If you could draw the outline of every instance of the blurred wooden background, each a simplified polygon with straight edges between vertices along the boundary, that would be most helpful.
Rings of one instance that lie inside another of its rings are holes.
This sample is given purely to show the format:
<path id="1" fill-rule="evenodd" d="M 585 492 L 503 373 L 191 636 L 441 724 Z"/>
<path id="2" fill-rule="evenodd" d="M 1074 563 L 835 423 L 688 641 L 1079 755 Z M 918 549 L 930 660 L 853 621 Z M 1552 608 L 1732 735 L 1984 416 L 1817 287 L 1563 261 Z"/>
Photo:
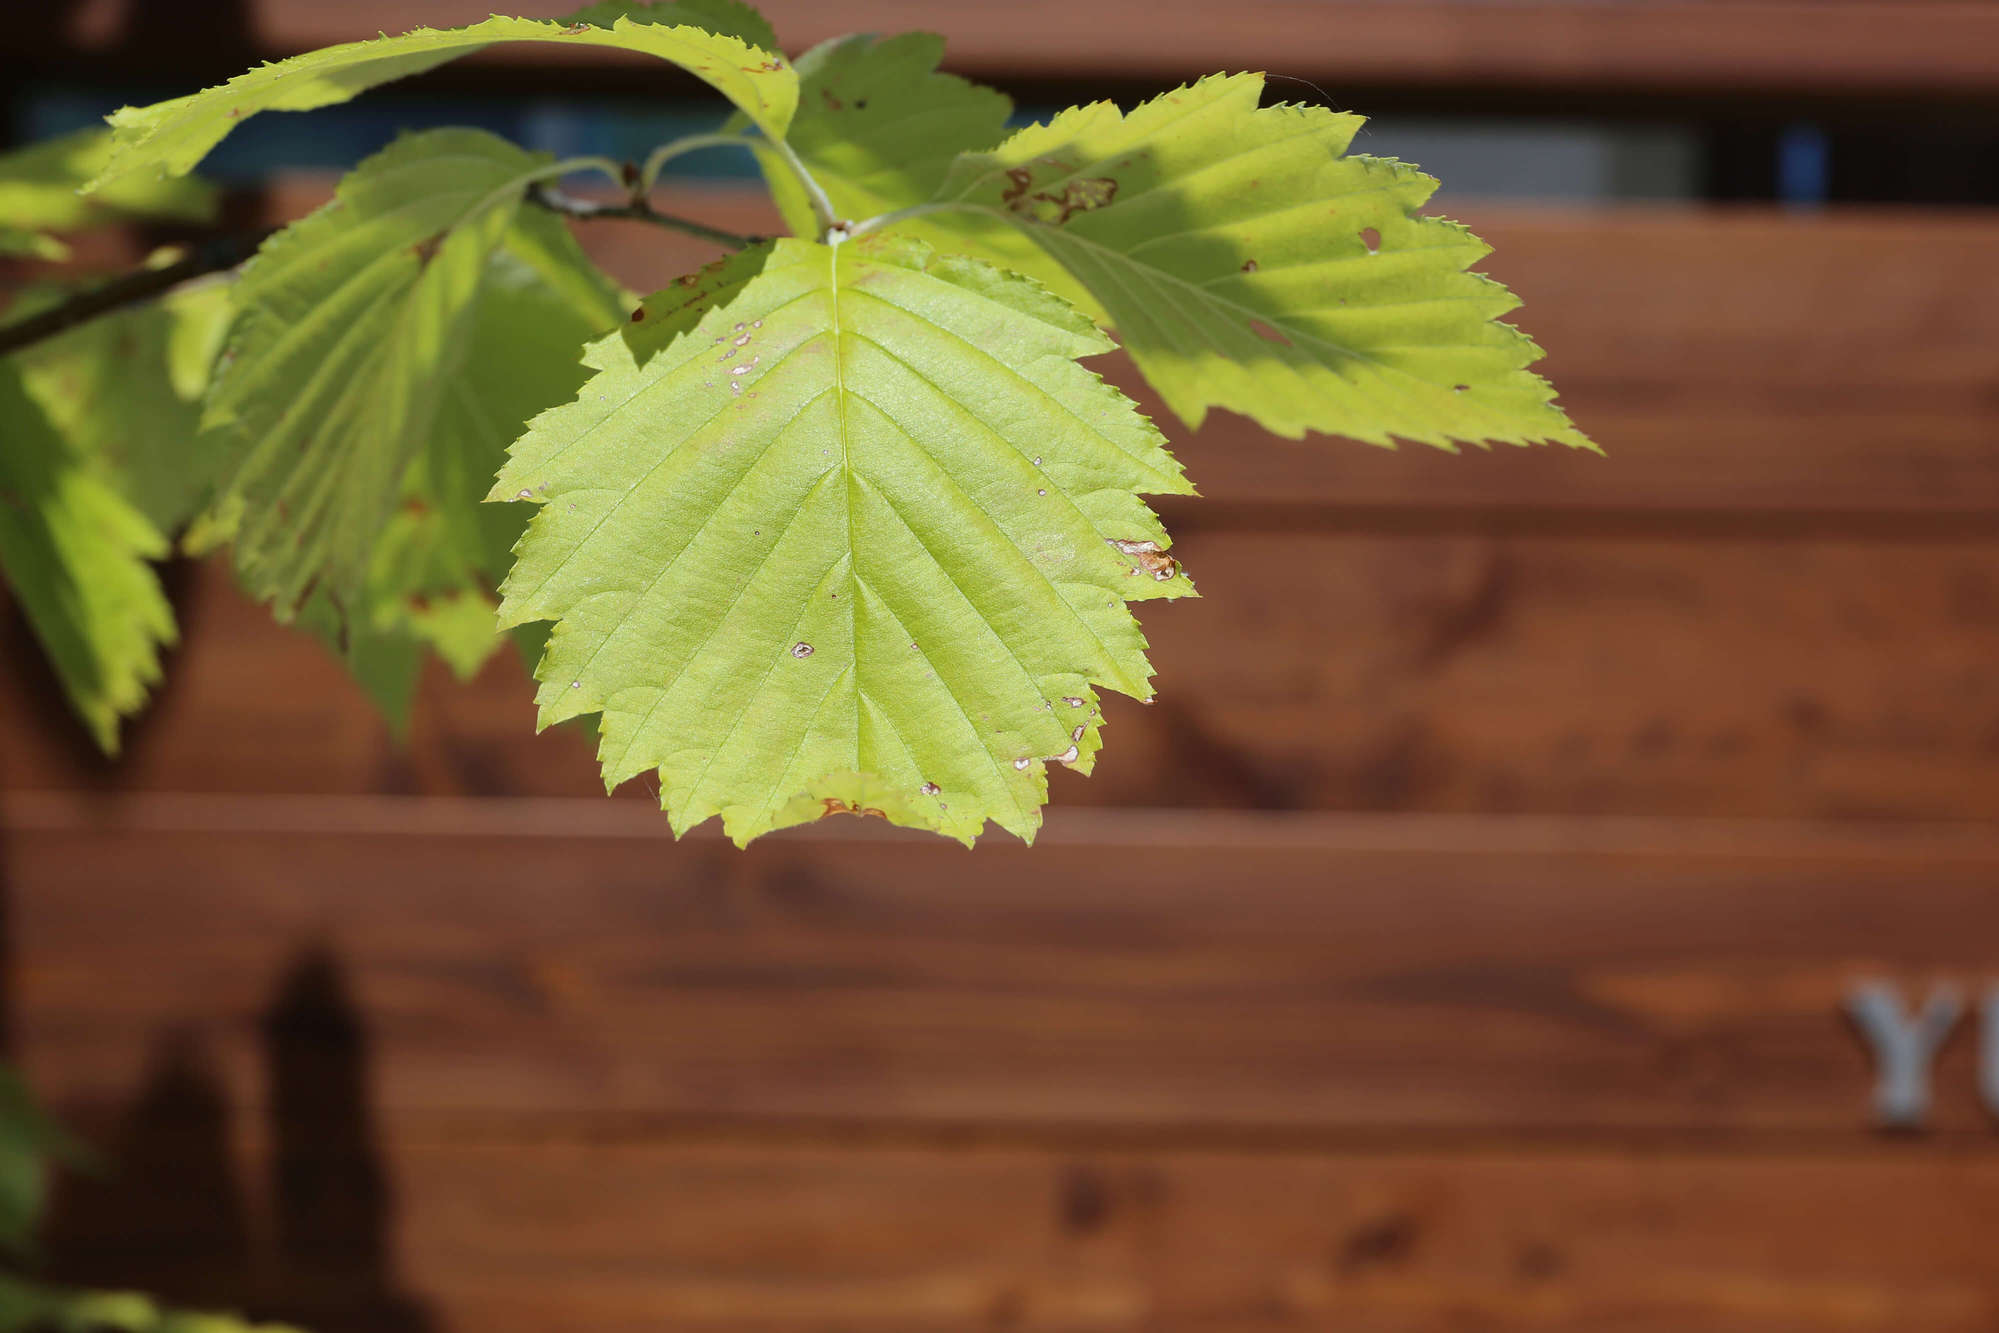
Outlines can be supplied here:
<path id="1" fill-rule="evenodd" d="M 61 1273 L 359 1330 L 818 1333 L 822 1330 L 1988 1330 L 1999 1326 L 1999 1121 L 1977 1101 L 1979 1029 L 1967 1020 L 1941 1054 L 1929 1130 L 1888 1136 L 1870 1124 L 1871 1060 L 1840 1009 L 1852 983 L 1999 980 L 1999 224 L 1976 209 L 1467 205 L 1573 413 L 1610 455 L 1384 453 L 1337 441 L 1274 442 L 1236 418 L 1175 439 L 1205 498 L 1165 507 L 1204 599 L 1146 611 L 1161 693 L 1151 709 L 1115 699 L 1098 776 L 1057 775 L 1050 830 L 1037 846 L 958 847 L 836 823 L 734 852 L 709 832 L 674 845 L 640 783 L 607 802 L 575 737 L 534 734 L 525 673 L 507 658 L 469 686 L 428 680 L 410 744 L 394 744 L 333 662 L 238 598 L 219 569 L 174 569 L 187 643 L 116 767 L 87 751 L 13 613 L 0 614 L 0 889 L 5 891 L 7 1037 L 40 1089 L 121 1161 L 121 1175 L 65 1189 L 49 1243 Z M 1245 0 L 1195 9 L 1081 1 L 964 8 L 856 0 L 765 5 L 794 46 L 841 28 L 945 30 L 957 70 L 1041 88 L 1272 65 L 1317 79 L 1356 108 L 1462 85 L 1524 105 L 1855 97 L 1889 109 L 1999 105 L 1999 4 Z M 479 4 L 236 0 L 237 45 L 106 3 L 53 10 L 25 70 L 159 72 L 483 14 Z M 636 287 L 703 257 L 647 228 L 605 223 L 584 241 Z M 467 75 L 497 89 L 578 77 L 515 53 Z M 747 191 L 716 186 L 682 210 L 752 226 L 762 213 Z M 254 207 L 288 217 L 324 186 L 273 189 Z"/>

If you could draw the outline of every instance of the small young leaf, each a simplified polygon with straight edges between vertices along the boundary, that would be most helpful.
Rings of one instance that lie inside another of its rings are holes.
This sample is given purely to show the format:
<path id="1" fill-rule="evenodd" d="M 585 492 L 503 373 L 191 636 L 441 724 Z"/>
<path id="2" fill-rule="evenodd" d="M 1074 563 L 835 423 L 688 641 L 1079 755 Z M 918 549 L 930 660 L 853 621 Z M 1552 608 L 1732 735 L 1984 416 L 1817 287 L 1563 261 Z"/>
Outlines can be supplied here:
<path id="1" fill-rule="evenodd" d="M 51 1286 L 12 1275 L 0 1274 L 0 1333 L 301 1333 L 289 1325 L 255 1324 L 233 1316 L 163 1310 L 152 1298 L 133 1292 L 75 1290 Z"/>
<path id="2" fill-rule="evenodd" d="M 98 189 L 137 173 L 187 172 L 244 119 L 264 110 L 307 110 L 343 102 L 374 86 L 421 72 L 501 41 L 529 41 L 605 47 L 651 55 L 687 69 L 729 99 L 767 134 L 782 137 L 796 104 L 797 76 L 780 55 L 702 25 L 709 21 L 744 29 L 743 7 L 700 3 L 685 6 L 649 5 L 642 20 L 617 7 L 595 6 L 573 21 L 495 17 L 464 27 L 441 30 L 422 28 L 403 34 L 332 46 L 259 67 L 211 89 L 146 107 L 121 109 L 110 118 L 116 136 L 110 160 L 89 188 Z M 592 20 L 616 10 L 608 27 Z"/>
<path id="3" fill-rule="evenodd" d="M 0 223 L 0 256 L 29 258 L 50 261 L 65 260 L 70 253 L 69 247 L 55 237 L 38 232 Z"/>
<path id="4" fill-rule="evenodd" d="M 1361 118 L 1298 105 L 1260 108 L 1261 75 L 1215 76 L 1122 113 L 1106 102 L 1078 108 L 1014 135 L 993 152 L 964 157 L 937 198 L 1012 223 L 1090 288 L 1147 378 L 1179 417 L 1198 427 L 1210 405 L 1242 412 L 1281 436 L 1329 431 L 1383 445 L 1402 438 L 1450 448 L 1459 443 L 1548 441 L 1593 448 L 1556 405 L 1549 385 L 1527 368 L 1541 353 L 1526 336 L 1496 318 L 1519 304 L 1503 286 L 1465 270 L 1489 249 L 1456 223 L 1417 214 L 1437 183 L 1398 161 L 1343 156 Z"/>
<path id="5" fill-rule="evenodd" d="M 991 148 L 1003 140 L 1012 102 L 1003 93 L 936 70 L 945 46 L 942 37 L 914 31 L 883 40 L 866 34 L 828 40 L 799 57 L 800 103 L 786 138 L 827 194 L 838 217 L 855 221 L 919 203 L 936 193 L 957 154 Z M 813 232 L 813 215 L 790 168 L 758 145 L 768 181 L 788 224 L 801 236 Z"/>
<path id="6" fill-rule="evenodd" d="M 503 622 L 557 621 L 538 673 L 542 724 L 601 712 L 600 759 L 608 786 L 655 768 L 676 831 L 718 814 L 737 841 L 834 811 L 863 811 L 971 841 L 989 817 L 1024 838 L 1038 827 L 1048 761 L 1087 766 L 1098 745 L 1095 686 L 1144 696 L 1152 670 L 1125 601 L 1190 594 L 1156 518 L 1136 494 L 1190 490 L 1153 426 L 1076 359 L 1111 348 L 1085 316 L 1028 280 L 906 240 L 878 237 L 831 247 L 793 239 L 741 253 L 652 298 L 624 333 L 593 344 L 587 361 L 599 371 L 573 402 L 540 415 L 514 448 L 492 498 L 531 497 L 540 507 L 503 589 Z"/>
<path id="7" fill-rule="evenodd" d="M 116 752 L 119 720 L 137 710 L 160 675 L 159 650 L 176 639 L 172 613 L 148 561 L 167 554 L 167 541 L 68 445 L 26 391 L 13 361 L 0 359 L 0 569 L 48 655 L 77 713 L 104 751 Z"/>
<path id="8" fill-rule="evenodd" d="M 232 295 L 239 313 L 207 403 L 204 427 L 218 436 L 227 463 L 202 540 L 233 531 L 238 567 L 249 590 L 287 619 L 315 585 L 342 606 L 356 603 L 411 464 L 433 434 L 470 342 L 489 258 L 519 213 L 524 181 L 547 161 L 478 130 L 441 130 L 402 138 L 345 177 L 335 201 L 272 238 L 245 269 Z"/>

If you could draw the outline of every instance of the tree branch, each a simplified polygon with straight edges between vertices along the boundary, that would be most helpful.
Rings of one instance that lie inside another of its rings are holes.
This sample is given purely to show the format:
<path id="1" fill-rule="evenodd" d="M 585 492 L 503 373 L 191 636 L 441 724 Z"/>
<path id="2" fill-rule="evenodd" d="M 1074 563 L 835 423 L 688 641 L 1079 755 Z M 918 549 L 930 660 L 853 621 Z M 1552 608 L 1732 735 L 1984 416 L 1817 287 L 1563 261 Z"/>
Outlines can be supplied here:
<path id="1" fill-rule="evenodd" d="M 528 195 L 529 202 L 567 217 L 583 220 L 606 219 L 628 219 L 644 221 L 740 250 L 764 238 L 740 234 L 713 227 L 701 222 L 656 210 L 644 196 L 613 204 L 579 199 L 565 195 L 546 185 L 537 185 L 530 188 Z"/>
<path id="2" fill-rule="evenodd" d="M 0 356 L 55 336 L 106 313 L 156 297 L 189 280 L 236 267 L 250 258 L 275 227 L 249 233 L 215 238 L 195 245 L 184 258 L 160 267 L 135 270 L 83 292 L 36 315 L 0 326 Z"/>
<path id="3" fill-rule="evenodd" d="M 116 277 L 28 318 L 0 326 L 0 355 L 11 353 L 53 337 L 104 314 L 157 297 L 192 279 L 234 268 L 248 260 L 277 228 L 267 228 L 248 233 L 214 238 L 195 245 L 184 258 L 156 268 L 144 268 Z M 734 233 L 657 210 L 643 197 L 615 204 L 575 199 L 540 184 L 528 189 L 528 201 L 561 215 L 582 220 L 624 218 L 645 221 L 739 250 L 763 238 Z"/>

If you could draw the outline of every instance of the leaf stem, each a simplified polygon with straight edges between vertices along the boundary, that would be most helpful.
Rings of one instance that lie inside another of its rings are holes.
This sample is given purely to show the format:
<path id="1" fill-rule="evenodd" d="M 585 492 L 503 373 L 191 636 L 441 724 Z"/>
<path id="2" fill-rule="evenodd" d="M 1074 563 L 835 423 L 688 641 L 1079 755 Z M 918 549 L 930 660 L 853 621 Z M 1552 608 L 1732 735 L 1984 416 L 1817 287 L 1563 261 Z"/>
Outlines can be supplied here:
<path id="1" fill-rule="evenodd" d="M 833 241 L 843 239 L 851 233 L 841 226 L 828 196 L 789 144 L 783 140 L 766 138 L 765 142 L 784 160 L 803 188 L 819 226 L 822 240 Z"/>
<path id="2" fill-rule="evenodd" d="M 159 296 L 192 279 L 236 267 L 251 257 L 276 228 L 266 228 L 254 232 L 214 238 L 200 243 L 181 259 L 159 267 L 143 268 L 124 274 L 30 317 L 0 326 L 0 355 L 14 352 L 58 335 L 101 315 Z"/>
<path id="3" fill-rule="evenodd" d="M 691 135 L 659 145 L 647 157 L 640 171 L 635 193 L 648 194 L 654 189 L 665 165 L 674 158 L 705 148 L 734 146 L 751 147 L 754 142 L 750 136 L 736 133 L 717 132 Z"/>
<path id="4" fill-rule="evenodd" d="M 640 220 L 738 249 L 754 244 L 761 238 L 735 233 L 694 220 L 655 209 L 643 195 L 636 195 L 622 203 L 605 203 L 578 199 L 561 194 L 543 183 L 531 187 L 528 198 L 531 203 L 567 217 L 583 220 L 614 218 Z"/>
<path id="5" fill-rule="evenodd" d="M 943 211 L 987 211 L 981 206 L 952 201 L 935 201 L 910 206 L 850 224 L 844 228 L 844 238 L 851 239 L 920 216 Z"/>
<path id="6" fill-rule="evenodd" d="M 164 265 L 136 269 L 81 292 L 30 317 L 0 325 L 0 355 L 10 354 L 54 337 L 105 314 L 158 297 L 193 279 L 235 268 L 254 256 L 263 243 L 281 228 L 269 227 L 245 233 L 214 237 L 193 245 L 184 257 Z M 606 157 L 580 157 L 548 165 L 511 182 L 489 200 L 481 200 L 468 216 L 476 214 L 510 191 L 526 188 L 527 202 L 579 220 L 626 218 L 642 220 L 739 249 L 760 240 L 656 210 L 643 197 L 621 204 L 602 204 L 565 197 L 545 184 L 547 179 L 594 167 L 621 181 L 623 165 Z"/>

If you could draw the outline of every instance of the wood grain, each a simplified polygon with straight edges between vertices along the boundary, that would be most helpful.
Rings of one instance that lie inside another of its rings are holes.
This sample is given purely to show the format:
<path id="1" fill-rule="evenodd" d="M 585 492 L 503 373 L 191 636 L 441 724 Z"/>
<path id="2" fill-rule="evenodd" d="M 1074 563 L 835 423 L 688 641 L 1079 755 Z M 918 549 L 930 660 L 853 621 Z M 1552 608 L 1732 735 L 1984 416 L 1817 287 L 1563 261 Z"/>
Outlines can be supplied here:
<path id="1" fill-rule="evenodd" d="M 1200 503 L 1176 508 L 1182 554 L 1204 597 L 1150 608 L 1142 615 L 1160 673 L 1156 705 L 1108 699 L 1108 748 L 1094 778 L 1055 774 L 1056 805 L 1832 817 L 1995 818 L 1999 798 L 1999 549 L 1967 539 L 1873 541 L 1638 532 L 1564 537 L 1522 533 L 1349 531 L 1336 524 L 1259 532 L 1202 526 Z M 337 665 L 312 640 L 276 625 L 208 567 L 178 587 L 186 636 L 155 709 L 131 731 L 123 759 L 110 766 L 82 743 L 16 615 L 0 618 L 0 786 L 19 789 L 101 786 L 162 790 L 584 795 L 599 788 L 588 746 L 570 730 L 534 735 L 530 687 L 517 657 L 504 652 L 469 686 L 436 672 L 425 685 L 411 742 L 399 746 Z M 644 779 L 625 789 L 643 800 L 653 789 Z"/>
<path id="2" fill-rule="evenodd" d="M 1400 1333 L 1429 1329 L 1813 1331 L 1935 1333 L 1989 1329 L 1999 1305 L 1982 1240 L 1999 1191 L 1999 1164 L 1989 1152 L 1949 1158 L 1896 1148 L 1862 1155 L 1795 1154 L 1753 1159 L 1706 1151 L 1136 1151 L 1094 1146 L 945 1146 L 689 1136 L 520 1142 L 399 1132 L 379 1144 L 402 1200 L 396 1227 L 378 1236 L 356 1229 L 308 1262 L 293 1240 L 306 1217 L 252 1134 L 239 1134 L 237 1186 L 254 1218 L 232 1246 L 237 1267 L 199 1277 L 158 1257 L 185 1251 L 190 1200 L 139 1195 L 139 1207 L 81 1214 L 82 1191 L 61 1197 L 68 1245 L 115 1274 L 177 1284 L 196 1304 L 249 1306 L 323 1330 L 454 1329 L 525 1333 L 560 1327 L 738 1333 L 819 1330 L 1148 1330 L 1265 1333 L 1332 1327 Z M 337 1183 L 321 1203 L 350 1203 Z"/>
<path id="3" fill-rule="evenodd" d="M 1982 1242 L 1999 1195 L 1999 1161 L 1858 1160 L 1592 1154 L 1229 1156 L 601 1147 L 487 1150 L 440 1145 L 399 1155 L 409 1194 L 403 1273 L 464 1327 L 501 1332 L 581 1324 L 610 1333 L 648 1329 L 1089 1329 L 1269 1333 L 1293 1329 L 1725 1330 L 1987 1330 L 1999 1312 Z"/>
<path id="4" fill-rule="evenodd" d="M 799 0 L 769 0 L 762 6 L 790 51 L 851 31 L 940 30 L 951 42 L 951 65 L 968 73 L 999 77 L 1180 79 L 1223 69 L 1271 69 L 1334 84 L 1738 94 L 1748 89 L 1784 93 L 1989 95 L 1999 88 L 1990 52 L 1999 46 L 1999 18 L 1988 5 L 1944 0 L 1622 0 L 1528 0 L 1500 5 L 1464 0 L 1251 0 L 1228 6 L 1145 6 L 1130 0 L 1024 0 L 1008 6 L 958 6 L 944 12 L 919 0 L 850 0 L 836 9 Z M 421 24 L 444 26 L 485 18 L 481 0 L 353 0 L 336 8 L 304 0 L 256 0 L 247 7 L 252 50 L 281 55 Z M 48 45 L 85 52 L 130 54 L 130 21 L 113 5 L 91 4 L 66 22 L 49 24 Z M 543 47 L 503 47 L 490 58 L 534 66 L 577 62 L 582 55 Z M 138 29 L 157 43 L 186 42 L 202 28 L 192 23 L 147 25 Z"/>
<path id="5" fill-rule="evenodd" d="M 427 832 L 363 820 L 310 832 L 252 797 L 180 805 L 177 825 L 148 797 L 77 805 L 61 820 L 42 810 L 10 803 L 1 873 L 10 899 L 13 1009 L 19 1054 L 40 1088 L 68 1112 L 99 1116 L 131 1103 L 164 1044 L 198 1039 L 211 1056 L 224 1105 L 254 1109 L 269 1101 L 269 1017 L 303 966 L 331 968 L 366 1037 L 373 1104 L 391 1130 L 592 1136 L 692 1127 L 796 1126 L 822 1139 L 876 1126 L 906 1135 L 967 1133 L 1015 1142 L 1315 1147 L 1576 1142 L 1853 1150 L 1869 1142 L 1870 1059 L 1839 1008 L 1854 980 L 1980 983 L 1997 968 L 1999 841 L 1937 830 L 1872 841 L 1812 826 L 1750 824 L 1723 838 L 1666 820 L 1563 827 L 1525 844 L 1514 820 L 1374 823 L 1186 815 L 1082 816 L 1033 851 L 998 843 L 977 854 L 847 820 L 738 852 L 713 837 L 672 844 L 641 810 L 606 826 L 605 805 L 450 805 Z M 1990 1119 L 1976 1104 L 1969 1029 L 1946 1050 L 1937 1077 L 1939 1132 L 1990 1144 Z"/>

